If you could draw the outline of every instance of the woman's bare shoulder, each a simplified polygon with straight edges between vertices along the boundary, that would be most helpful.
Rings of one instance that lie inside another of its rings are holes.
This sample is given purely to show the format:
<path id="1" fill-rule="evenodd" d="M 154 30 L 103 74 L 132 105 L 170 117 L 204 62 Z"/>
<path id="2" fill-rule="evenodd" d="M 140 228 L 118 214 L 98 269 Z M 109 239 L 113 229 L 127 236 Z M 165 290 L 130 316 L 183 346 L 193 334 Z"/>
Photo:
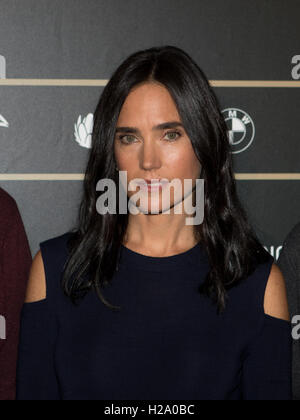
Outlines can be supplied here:
<path id="1" fill-rule="evenodd" d="M 29 276 L 26 294 L 25 303 L 28 303 L 40 301 L 46 299 L 46 282 L 44 266 L 42 255 L 40 249 L 35 256 L 32 263 L 30 271 Z"/>
<path id="2" fill-rule="evenodd" d="M 276 318 L 279 318 L 290 322 L 290 317 L 288 305 L 287 295 L 285 281 L 284 277 L 280 269 L 277 264 L 273 263 L 270 274 L 268 279 L 267 286 L 265 292 L 264 305 L 264 309 L 265 313 Z"/>

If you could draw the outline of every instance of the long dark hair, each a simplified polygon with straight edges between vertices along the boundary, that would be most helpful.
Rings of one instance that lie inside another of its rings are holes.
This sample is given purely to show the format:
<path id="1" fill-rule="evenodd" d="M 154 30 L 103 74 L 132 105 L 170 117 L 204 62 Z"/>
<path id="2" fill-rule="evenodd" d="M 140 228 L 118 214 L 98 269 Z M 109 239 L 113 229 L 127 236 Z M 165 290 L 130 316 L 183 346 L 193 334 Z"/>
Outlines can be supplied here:
<path id="1" fill-rule="evenodd" d="M 186 131 L 191 141 L 194 151 L 202 166 L 201 176 L 204 180 L 205 192 L 204 223 L 194 226 L 200 235 L 209 259 L 210 269 L 204 282 L 199 289 L 216 303 L 219 312 L 225 309 L 227 290 L 251 274 L 259 263 L 266 261 L 269 255 L 257 238 L 248 221 L 247 216 L 238 198 L 233 170 L 232 156 L 227 133 L 227 127 L 221 112 L 218 100 L 204 73 L 187 53 L 175 46 L 162 46 L 139 51 L 131 55 L 116 69 L 102 93 L 94 115 L 94 125 L 91 149 L 84 180 L 83 195 L 79 211 L 77 226 L 74 228 L 68 244 L 69 256 L 64 267 L 62 286 L 65 293 L 75 303 L 91 289 L 95 290 L 103 303 L 113 309 L 119 309 L 105 299 L 103 288 L 112 278 L 117 269 L 121 243 L 127 228 L 129 214 L 110 214 L 100 215 L 96 209 L 97 194 L 96 185 L 99 180 L 105 178 L 113 179 L 118 188 L 118 175 L 114 153 L 115 128 L 122 105 L 133 87 L 143 82 L 154 81 L 161 83 L 167 88 L 176 105 Z"/>

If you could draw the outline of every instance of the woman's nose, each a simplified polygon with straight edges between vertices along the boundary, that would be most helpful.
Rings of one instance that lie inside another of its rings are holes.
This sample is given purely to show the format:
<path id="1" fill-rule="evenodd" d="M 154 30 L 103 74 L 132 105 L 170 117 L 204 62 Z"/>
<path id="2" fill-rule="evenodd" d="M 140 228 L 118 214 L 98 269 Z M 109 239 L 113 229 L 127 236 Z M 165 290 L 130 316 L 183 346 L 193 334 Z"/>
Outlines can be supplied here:
<path id="1" fill-rule="evenodd" d="M 154 143 L 153 145 L 153 141 L 151 142 L 145 142 L 143 145 L 140 158 L 140 165 L 142 168 L 147 170 L 159 168 L 161 165 L 161 157 L 159 153 L 158 149 Z"/>

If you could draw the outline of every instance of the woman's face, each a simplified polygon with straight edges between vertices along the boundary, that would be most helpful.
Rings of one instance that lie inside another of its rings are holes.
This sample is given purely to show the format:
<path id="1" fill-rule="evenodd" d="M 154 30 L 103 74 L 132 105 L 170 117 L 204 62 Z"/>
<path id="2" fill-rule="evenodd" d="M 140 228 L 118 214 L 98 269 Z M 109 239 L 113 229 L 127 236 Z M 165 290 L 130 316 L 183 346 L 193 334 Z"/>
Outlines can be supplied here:
<path id="1" fill-rule="evenodd" d="M 184 187 L 184 179 L 191 179 L 194 187 L 196 179 L 200 177 L 201 165 L 195 154 L 190 140 L 186 133 L 174 102 L 168 90 L 161 84 L 149 82 L 135 87 L 126 98 L 118 118 L 114 146 L 115 157 L 119 171 L 127 171 L 127 186 L 130 181 L 139 178 L 146 180 L 166 178 L 170 182 L 175 179 L 179 179 Z M 186 195 L 186 190 L 181 189 L 176 192 L 171 187 L 167 202 L 161 195 L 166 194 L 165 186 L 162 190 L 156 190 L 148 191 L 148 189 L 140 190 L 146 200 L 147 206 L 143 200 L 136 202 L 142 212 L 153 212 L 153 207 L 160 212 L 176 206 Z M 128 198 L 140 191 L 139 187 L 133 191 L 127 191 Z M 179 123 L 172 126 L 166 124 L 174 122 Z"/>

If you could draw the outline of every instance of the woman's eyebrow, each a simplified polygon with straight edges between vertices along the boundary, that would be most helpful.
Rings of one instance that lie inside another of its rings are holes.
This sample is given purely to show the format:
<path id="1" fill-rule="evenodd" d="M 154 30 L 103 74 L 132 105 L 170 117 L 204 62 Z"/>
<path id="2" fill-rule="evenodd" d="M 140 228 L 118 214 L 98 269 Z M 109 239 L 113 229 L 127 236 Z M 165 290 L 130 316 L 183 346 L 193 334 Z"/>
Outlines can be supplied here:
<path id="1" fill-rule="evenodd" d="M 181 122 L 177 121 L 170 121 L 172 122 L 167 122 L 159 124 L 153 127 L 152 130 L 161 130 L 168 129 L 172 128 L 179 127 L 179 126 L 183 128 L 183 124 Z M 136 127 L 117 127 L 116 129 L 116 133 L 122 132 L 123 133 L 132 133 L 139 134 L 140 132 L 140 130 Z"/>

